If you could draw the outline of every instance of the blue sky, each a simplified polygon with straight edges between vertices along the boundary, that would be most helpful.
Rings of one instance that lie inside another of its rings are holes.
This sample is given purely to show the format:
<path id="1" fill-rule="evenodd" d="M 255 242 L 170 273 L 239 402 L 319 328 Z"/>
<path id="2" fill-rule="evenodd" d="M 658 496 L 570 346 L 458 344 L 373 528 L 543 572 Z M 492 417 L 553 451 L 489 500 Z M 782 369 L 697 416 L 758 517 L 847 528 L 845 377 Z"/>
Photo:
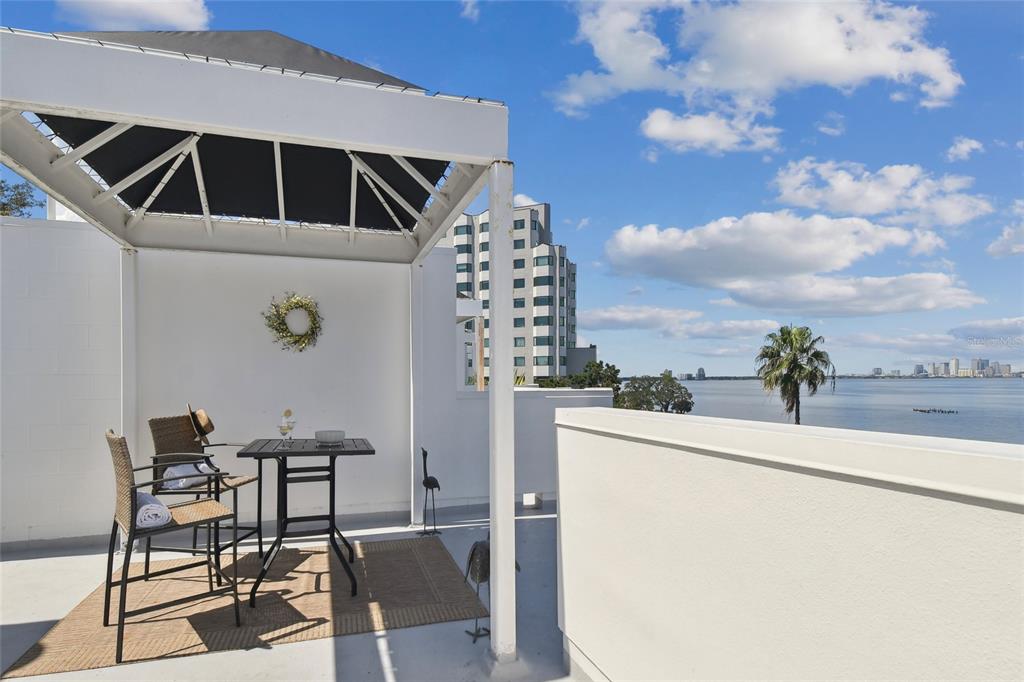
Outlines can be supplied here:
<path id="1" fill-rule="evenodd" d="M 945 2 L 920 5 L 779 3 L 686 5 L 670 2 L 588 5 L 547 2 L 290 3 L 182 2 L 1 2 L 0 24 L 42 31 L 149 28 L 272 29 L 435 90 L 503 100 L 509 107 L 517 193 L 551 203 L 556 236 L 579 266 L 579 331 L 626 374 L 704 368 L 711 374 L 750 374 L 759 339 L 777 323 L 809 324 L 822 335 L 840 372 L 865 372 L 876 366 L 907 371 L 917 362 L 984 357 L 1024 366 L 1024 3 Z"/>

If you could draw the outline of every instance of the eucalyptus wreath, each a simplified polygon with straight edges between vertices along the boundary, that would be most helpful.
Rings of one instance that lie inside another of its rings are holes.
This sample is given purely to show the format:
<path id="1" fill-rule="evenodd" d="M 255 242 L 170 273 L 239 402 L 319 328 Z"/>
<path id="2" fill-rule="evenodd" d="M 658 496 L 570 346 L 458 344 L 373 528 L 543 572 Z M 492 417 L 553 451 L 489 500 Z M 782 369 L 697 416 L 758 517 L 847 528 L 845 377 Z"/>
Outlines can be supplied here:
<path id="1" fill-rule="evenodd" d="M 285 292 L 283 300 L 279 302 L 276 298 L 272 299 L 270 306 L 262 314 L 266 325 L 283 349 L 301 352 L 310 347 L 315 345 L 322 330 L 322 320 L 317 303 L 312 297 L 299 295 L 294 292 Z M 289 312 L 298 309 L 304 310 L 307 314 L 309 319 L 309 329 L 303 334 L 296 334 L 288 326 L 286 317 Z"/>

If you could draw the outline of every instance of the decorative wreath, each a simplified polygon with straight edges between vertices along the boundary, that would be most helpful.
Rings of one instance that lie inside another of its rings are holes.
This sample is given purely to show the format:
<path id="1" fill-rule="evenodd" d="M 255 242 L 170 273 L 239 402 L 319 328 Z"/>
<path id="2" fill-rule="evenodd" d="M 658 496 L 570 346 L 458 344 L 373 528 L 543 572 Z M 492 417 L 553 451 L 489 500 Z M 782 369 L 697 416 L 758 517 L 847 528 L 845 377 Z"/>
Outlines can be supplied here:
<path id="1" fill-rule="evenodd" d="M 270 306 L 262 313 L 267 327 L 275 337 L 275 341 L 281 344 L 282 349 L 301 352 L 310 347 L 315 345 L 322 330 L 322 320 L 317 303 L 312 297 L 299 295 L 294 292 L 285 292 L 283 300 L 279 303 L 276 298 L 272 299 Z M 308 329 L 303 333 L 296 333 L 289 326 L 286 318 L 288 313 L 297 310 L 304 310 L 308 318 Z"/>

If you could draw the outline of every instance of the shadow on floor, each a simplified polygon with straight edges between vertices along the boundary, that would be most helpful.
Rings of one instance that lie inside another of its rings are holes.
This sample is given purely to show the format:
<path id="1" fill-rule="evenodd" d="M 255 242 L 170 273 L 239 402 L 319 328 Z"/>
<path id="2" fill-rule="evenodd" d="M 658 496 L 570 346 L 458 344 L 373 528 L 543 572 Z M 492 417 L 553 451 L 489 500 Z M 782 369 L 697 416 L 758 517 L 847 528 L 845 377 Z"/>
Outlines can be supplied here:
<path id="1" fill-rule="evenodd" d="M 0 625 L 0 672 L 4 672 L 12 665 L 49 630 L 59 621 L 53 620 Z"/>

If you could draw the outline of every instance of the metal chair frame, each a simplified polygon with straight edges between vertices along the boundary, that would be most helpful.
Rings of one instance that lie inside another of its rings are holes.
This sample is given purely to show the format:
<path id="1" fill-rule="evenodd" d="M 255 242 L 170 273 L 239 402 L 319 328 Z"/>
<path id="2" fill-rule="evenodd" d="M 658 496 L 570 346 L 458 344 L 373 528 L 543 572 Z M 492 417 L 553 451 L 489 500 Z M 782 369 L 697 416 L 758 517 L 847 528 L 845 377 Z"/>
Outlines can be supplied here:
<path id="1" fill-rule="evenodd" d="M 238 565 L 237 542 L 232 543 L 232 576 L 225 574 L 215 556 L 211 542 L 211 526 L 223 520 L 232 520 L 232 534 L 237 538 L 237 489 L 233 489 L 233 507 L 229 518 L 201 519 L 185 524 L 179 523 L 153 528 L 137 528 L 138 503 L 136 493 L 147 486 L 193 477 L 191 476 L 156 478 L 142 482 L 135 482 L 135 472 L 154 470 L 156 464 L 130 468 L 131 484 L 127 493 L 131 498 L 128 523 L 124 523 L 122 509 L 115 510 L 108 549 L 104 591 L 103 625 L 110 626 L 110 605 L 112 588 L 116 586 L 120 588 L 117 620 L 116 663 L 122 663 L 125 620 L 129 617 L 229 592 L 233 595 L 236 626 L 240 626 L 240 604 L 238 596 Z M 207 540 L 204 560 L 194 562 L 153 572 L 149 570 L 148 550 L 143 574 L 129 577 L 130 561 L 135 540 L 145 538 L 149 550 L 149 541 L 153 536 L 201 525 L 206 526 Z M 207 566 L 208 591 L 128 611 L 126 607 L 127 585 L 131 583 L 198 567 Z M 115 477 L 119 498 L 125 493 L 116 462 L 119 453 L 115 449 L 123 449 L 123 456 L 130 462 L 130 456 L 123 438 L 109 432 L 107 436 L 115 462 Z M 113 578 L 113 564 L 119 529 L 127 535 L 120 578 L 117 582 Z M 207 496 L 219 500 L 220 482 L 226 474 L 218 473 L 198 474 L 207 479 Z M 214 589 L 213 577 L 216 572 L 219 586 L 222 580 L 228 584 Z"/>

